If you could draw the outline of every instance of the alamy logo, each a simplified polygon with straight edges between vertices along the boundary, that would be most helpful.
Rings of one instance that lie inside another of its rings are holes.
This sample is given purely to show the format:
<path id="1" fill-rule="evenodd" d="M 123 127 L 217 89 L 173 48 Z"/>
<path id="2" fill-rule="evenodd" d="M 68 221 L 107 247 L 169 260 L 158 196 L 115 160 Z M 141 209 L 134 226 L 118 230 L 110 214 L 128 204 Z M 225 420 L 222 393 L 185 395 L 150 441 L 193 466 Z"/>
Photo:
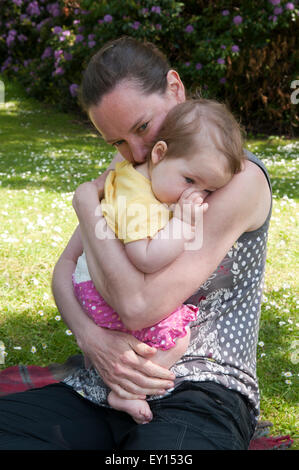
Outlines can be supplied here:
<path id="1" fill-rule="evenodd" d="M 0 105 L 5 103 L 5 87 L 4 82 L 0 80 Z"/>
<path id="2" fill-rule="evenodd" d="M 299 80 L 293 80 L 291 83 L 291 88 L 294 89 L 295 89 L 291 94 L 291 100 L 292 104 L 298 104 L 299 102 Z"/>
<path id="3" fill-rule="evenodd" d="M 5 363 L 5 355 L 6 357 L 5 345 L 3 341 L 0 341 L 0 365 Z"/>

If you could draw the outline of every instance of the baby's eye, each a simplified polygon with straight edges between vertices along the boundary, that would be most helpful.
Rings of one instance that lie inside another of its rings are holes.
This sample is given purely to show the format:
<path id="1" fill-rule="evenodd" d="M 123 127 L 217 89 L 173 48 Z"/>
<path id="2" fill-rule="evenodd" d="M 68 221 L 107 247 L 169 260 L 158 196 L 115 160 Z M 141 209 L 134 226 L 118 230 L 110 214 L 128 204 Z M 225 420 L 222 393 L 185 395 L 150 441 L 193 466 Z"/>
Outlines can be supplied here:
<path id="1" fill-rule="evenodd" d="M 193 184 L 194 182 L 194 180 L 188 177 L 185 177 L 185 181 L 189 184 Z"/>
<path id="2" fill-rule="evenodd" d="M 142 131 L 141 132 L 145 130 L 146 130 L 147 126 L 148 126 L 148 122 L 147 122 L 143 124 L 138 128 L 138 131 Z"/>

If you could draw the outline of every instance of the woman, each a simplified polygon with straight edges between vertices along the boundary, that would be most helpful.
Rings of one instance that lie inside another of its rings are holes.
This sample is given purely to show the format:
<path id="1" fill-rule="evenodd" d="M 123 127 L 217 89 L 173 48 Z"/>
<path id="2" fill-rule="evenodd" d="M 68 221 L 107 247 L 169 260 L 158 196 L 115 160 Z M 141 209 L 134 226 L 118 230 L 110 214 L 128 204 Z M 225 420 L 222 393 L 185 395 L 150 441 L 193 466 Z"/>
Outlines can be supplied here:
<path id="1" fill-rule="evenodd" d="M 6 447 L 0 442 L 0 448 L 139 449 L 247 449 L 258 415 L 259 398 L 255 367 L 255 357 L 268 228 L 271 210 L 271 188 L 265 167 L 251 154 L 247 153 L 245 168 L 226 185 L 208 196 L 209 208 L 203 220 L 203 247 L 197 251 L 185 251 L 175 262 L 157 273 L 142 275 L 129 261 L 119 240 L 104 236 L 108 230 L 101 221 L 98 206 L 107 171 L 93 182 L 81 185 L 74 194 L 73 204 L 80 223 L 55 267 L 53 278 L 53 292 L 59 310 L 76 337 L 79 346 L 92 361 L 94 368 L 80 370 L 61 384 L 47 387 L 17 396 L 10 396 L 10 406 L 0 401 L 0 410 L 4 404 L 10 419 L 5 422 L 12 439 L 6 438 Z M 131 162 L 144 162 L 147 152 L 147 145 L 157 133 L 168 111 L 176 104 L 185 100 L 184 87 L 177 72 L 171 69 L 163 56 L 152 45 L 139 43 L 131 38 L 122 38 L 107 45 L 93 57 L 85 73 L 82 90 L 82 100 L 91 120 L 107 142 L 113 144 L 119 151 L 111 166 L 124 158 Z M 191 329 L 190 345 L 183 359 L 170 372 L 150 361 L 156 350 L 123 333 L 99 328 L 84 314 L 74 296 L 71 281 L 77 259 L 84 249 L 90 273 L 98 290 L 119 315 L 126 326 L 131 330 L 143 328 L 163 319 L 180 304 L 187 301 L 199 306 L 201 314 Z M 126 398 L 150 396 L 150 404 L 154 417 L 148 425 L 136 425 L 127 414 L 107 408 L 105 401 L 107 390 L 100 376 L 108 387 L 120 396 Z M 20 417 L 12 421 L 13 410 L 20 410 L 24 418 L 20 425 Z M 30 437 L 26 427 L 29 408 L 31 412 Z M 120 260 L 125 269 L 119 273 L 116 268 Z M 202 181 L 202 191 L 209 190 Z M 38 401 L 39 412 L 33 412 Z"/>

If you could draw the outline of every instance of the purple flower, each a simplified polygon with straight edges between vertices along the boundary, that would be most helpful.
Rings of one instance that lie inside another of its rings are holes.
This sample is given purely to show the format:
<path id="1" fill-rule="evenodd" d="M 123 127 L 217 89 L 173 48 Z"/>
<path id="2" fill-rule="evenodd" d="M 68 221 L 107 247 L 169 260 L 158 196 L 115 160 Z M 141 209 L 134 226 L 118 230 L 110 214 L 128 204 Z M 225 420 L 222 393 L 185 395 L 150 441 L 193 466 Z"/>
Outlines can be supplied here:
<path id="1" fill-rule="evenodd" d="M 76 84 L 72 84 L 69 86 L 69 90 L 72 97 L 75 97 L 77 94 L 79 86 Z"/>
<path id="2" fill-rule="evenodd" d="M 13 3 L 18 6 L 21 6 L 23 2 L 21 1 L 23 0 L 13 0 Z"/>
<path id="3" fill-rule="evenodd" d="M 71 53 L 64 51 L 64 57 L 66 61 L 71 61 L 73 57 Z"/>
<path id="4" fill-rule="evenodd" d="M 51 47 L 46 47 L 46 48 L 43 53 L 41 57 L 42 61 L 43 60 L 51 56 L 53 52 Z"/>
<path id="5" fill-rule="evenodd" d="M 64 73 L 64 69 L 61 67 L 56 68 L 55 70 L 52 74 L 52 76 L 56 76 L 63 75 Z"/>
<path id="6" fill-rule="evenodd" d="M 75 42 L 78 43 L 83 41 L 84 40 L 84 36 L 80 34 L 79 33 L 76 37 Z"/>
<path id="7" fill-rule="evenodd" d="M 242 23 L 243 19 L 240 15 L 238 15 L 234 17 L 233 20 L 234 24 L 238 25 Z"/>
<path id="8" fill-rule="evenodd" d="M 157 30 L 162 30 L 162 28 L 161 24 L 156 24 L 155 26 Z"/>
<path id="9" fill-rule="evenodd" d="M 96 44 L 96 42 L 94 41 L 89 41 L 88 43 L 88 47 L 91 48 L 93 48 Z"/>
<path id="10" fill-rule="evenodd" d="M 234 52 L 239 52 L 239 46 L 237 45 L 233 45 L 231 49 L 233 53 Z"/>
<path id="11" fill-rule="evenodd" d="M 185 66 L 188 67 L 190 66 L 190 62 L 185 62 Z"/>
<path id="12" fill-rule="evenodd" d="M 218 81 L 222 84 L 226 83 L 226 79 L 227 78 L 223 77 Z"/>
<path id="13" fill-rule="evenodd" d="M 158 14 L 161 14 L 161 10 L 160 6 L 154 6 L 151 8 L 151 12 L 154 12 Z"/>
<path id="14" fill-rule="evenodd" d="M 46 6 L 47 10 L 51 16 L 56 17 L 60 15 L 60 7 L 58 3 L 54 3 Z"/>
<path id="15" fill-rule="evenodd" d="M 112 22 L 113 18 L 110 14 L 106 14 L 108 15 L 105 15 L 103 19 L 104 21 L 104 22 L 108 23 Z"/>
<path id="16" fill-rule="evenodd" d="M 280 0 L 269 0 L 272 5 L 279 5 L 280 4 Z"/>
<path id="17" fill-rule="evenodd" d="M 280 15 L 282 13 L 283 9 L 282 7 L 276 7 L 274 10 L 274 14 L 276 15 Z"/>
<path id="18" fill-rule="evenodd" d="M 56 60 L 60 59 L 61 55 L 62 57 L 63 51 L 62 49 L 59 50 L 55 50 L 54 53 L 54 57 Z"/>
<path id="19" fill-rule="evenodd" d="M 147 14 L 149 12 L 148 8 L 142 8 L 140 12 L 142 13 L 140 14 Z"/>
<path id="20" fill-rule="evenodd" d="M 131 27 L 136 30 L 138 30 L 140 26 L 141 23 L 137 21 L 135 21 L 132 25 L 131 23 Z"/>
<path id="21" fill-rule="evenodd" d="M 230 14 L 229 10 L 223 10 L 222 13 L 223 16 L 228 16 Z"/>
<path id="22" fill-rule="evenodd" d="M 26 59 L 28 60 L 24 60 L 23 63 L 24 67 L 26 68 L 32 61 L 32 59 Z"/>
<path id="23" fill-rule="evenodd" d="M 3 71 L 5 70 L 10 66 L 12 62 L 12 58 L 10 57 L 8 57 L 4 62 L 1 68 L 1 72 L 5 72 Z"/>
<path id="24" fill-rule="evenodd" d="M 194 27 L 191 25 L 187 25 L 185 29 L 185 32 L 190 33 L 194 31 Z"/>
<path id="25" fill-rule="evenodd" d="M 225 45 L 221 45 L 221 49 L 226 49 L 226 46 Z"/>
<path id="26" fill-rule="evenodd" d="M 16 38 L 16 34 L 17 34 L 15 30 L 10 30 L 6 39 L 6 43 L 9 48 L 14 42 Z"/>
<path id="27" fill-rule="evenodd" d="M 59 26 L 55 26 L 53 29 L 53 33 L 56 34 L 58 34 L 62 32 L 62 28 Z"/>
<path id="28" fill-rule="evenodd" d="M 201 63 L 197 63 L 195 67 L 196 67 L 196 70 L 201 70 L 202 68 L 202 64 Z"/>
<path id="29" fill-rule="evenodd" d="M 290 2 L 288 2 L 285 6 L 286 9 L 289 10 L 294 10 L 294 4 Z"/>
<path id="30" fill-rule="evenodd" d="M 37 25 L 36 27 L 37 31 L 41 31 L 40 30 L 44 25 L 50 21 L 50 18 L 47 18 L 43 20 L 38 24 Z"/>
<path id="31" fill-rule="evenodd" d="M 19 36 L 18 34 L 18 39 L 20 42 L 24 42 L 28 40 L 28 39 L 25 35 L 21 34 Z"/>
<path id="32" fill-rule="evenodd" d="M 31 2 L 26 9 L 26 13 L 31 16 L 38 16 L 40 15 L 40 11 L 39 6 L 37 1 L 36 0 L 32 2 Z"/>
<path id="33" fill-rule="evenodd" d="M 218 64 L 225 64 L 225 60 L 222 58 L 218 58 L 217 61 Z"/>

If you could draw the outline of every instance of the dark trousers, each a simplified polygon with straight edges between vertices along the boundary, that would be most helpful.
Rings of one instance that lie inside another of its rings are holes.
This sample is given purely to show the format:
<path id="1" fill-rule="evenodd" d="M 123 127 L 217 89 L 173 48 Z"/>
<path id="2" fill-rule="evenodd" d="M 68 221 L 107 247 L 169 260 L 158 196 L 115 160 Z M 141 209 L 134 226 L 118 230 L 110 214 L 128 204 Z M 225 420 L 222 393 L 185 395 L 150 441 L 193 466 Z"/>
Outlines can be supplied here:
<path id="1" fill-rule="evenodd" d="M 138 425 L 125 413 L 95 405 L 78 394 L 70 387 L 62 383 L 54 384 L 41 388 L 0 397 L 0 450 L 81 450 L 85 449 L 110 450 L 221 450 L 228 449 L 243 450 L 247 449 L 254 430 L 251 414 L 245 399 L 238 393 L 212 382 L 193 383 L 185 382 L 169 396 L 150 403 L 154 418 L 149 424 Z"/>

